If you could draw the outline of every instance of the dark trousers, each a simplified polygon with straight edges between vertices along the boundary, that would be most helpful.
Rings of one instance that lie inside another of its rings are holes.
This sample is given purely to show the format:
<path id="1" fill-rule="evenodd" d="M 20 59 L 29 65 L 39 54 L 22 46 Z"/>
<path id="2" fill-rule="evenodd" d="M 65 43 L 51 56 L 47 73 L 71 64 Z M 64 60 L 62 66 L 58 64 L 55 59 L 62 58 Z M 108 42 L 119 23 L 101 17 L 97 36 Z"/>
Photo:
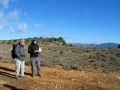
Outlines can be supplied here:
<path id="1" fill-rule="evenodd" d="M 32 75 L 35 75 L 35 70 L 34 66 L 36 65 L 37 69 L 37 74 L 40 75 L 41 74 L 40 71 L 40 62 L 39 57 L 31 57 L 31 63 Z"/>

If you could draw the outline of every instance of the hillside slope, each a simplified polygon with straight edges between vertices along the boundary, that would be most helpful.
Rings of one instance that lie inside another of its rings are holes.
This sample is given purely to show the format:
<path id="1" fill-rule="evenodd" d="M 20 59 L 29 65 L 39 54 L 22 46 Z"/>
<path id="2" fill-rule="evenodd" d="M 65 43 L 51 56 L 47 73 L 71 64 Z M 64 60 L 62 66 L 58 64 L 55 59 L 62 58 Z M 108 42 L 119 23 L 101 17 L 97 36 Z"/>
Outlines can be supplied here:
<path id="1" fill-rule="evenodd" d="M 69 70 L 71 71 L 64 70 L 60 68 L 59 67 L 55 68 L 42 67 L 42 76 L 41 78 L 36 76 L 37 77 L 33 78 L 30 75 L 30 67 L 27 66 L 25 69 L 26 71 L 25 76 L 26 74 L 26 77 L 22 79 L 18 80 L 16 80 L 14 74 L 15 76 L 14 68 L 15 68 L 14 64 L 12 64 L 0 63 L 0 90 L 119 90 L 120 88 L 120 73 L 104 73 L 99 71 L 93 72 L 82 71 L 77 71 Z"/>
<path id="2" fill-rule="evenodd" d="M 82 71 L 83 70 L 88 70 L 92 71 L 101 69 L 102 70 L 105 72 L 113 72 L 120 71 L 120 49 L 104 49 L 88 48 L 84 48 L 69 46 L 58 46 L 52 45 L 41 45 L 40 43 L 40 46 L 42 49 L 43 50 L 40 55 L 41 63 L 42 67 L 43 66 L 53 67 L 57 65 L 58 66 L 62 67 L 64 69 L 70 70 L 70 69 Z M 0 62 L 14 62 L 14 61 L 11 57 L 11 53 L 12 45 L 8 45 L 2 44 L 4 45 L 0 45 Z M 28 47 L 26 44 L 25 49 L 26 55 L 25 60 L 27 65 L 30 65 L 30 60 L 27 48 Z"/>

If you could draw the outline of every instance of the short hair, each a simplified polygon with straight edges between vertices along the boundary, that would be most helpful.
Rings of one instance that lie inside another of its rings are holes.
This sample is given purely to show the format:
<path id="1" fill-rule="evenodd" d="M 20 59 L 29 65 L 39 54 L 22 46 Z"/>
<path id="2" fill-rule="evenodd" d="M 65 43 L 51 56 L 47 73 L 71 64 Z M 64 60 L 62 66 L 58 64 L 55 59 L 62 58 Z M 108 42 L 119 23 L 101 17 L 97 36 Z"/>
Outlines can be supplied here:
<path id="1" fill-rule="evenodd" d="M 23 42 L 25 40 L 23 39 L 19 39 L 19 43 Z"/>

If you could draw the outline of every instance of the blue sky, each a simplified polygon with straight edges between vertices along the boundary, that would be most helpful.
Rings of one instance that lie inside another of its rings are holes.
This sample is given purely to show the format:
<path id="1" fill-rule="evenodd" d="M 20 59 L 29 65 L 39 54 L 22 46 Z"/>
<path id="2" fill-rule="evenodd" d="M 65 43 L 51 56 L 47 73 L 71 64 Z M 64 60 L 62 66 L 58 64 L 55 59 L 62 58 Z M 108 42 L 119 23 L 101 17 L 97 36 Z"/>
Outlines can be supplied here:
<path id="1" fill-rule="evenodd" d="M 46 37 L 63 37 L 67 42 L 76 43 L 104 43 L 111 42 L 120 43 L 120 0 L 0 0 L 0 40 L 9 39 L 23 38 L 30 37 L 41 37 L 39 36 Z"/>

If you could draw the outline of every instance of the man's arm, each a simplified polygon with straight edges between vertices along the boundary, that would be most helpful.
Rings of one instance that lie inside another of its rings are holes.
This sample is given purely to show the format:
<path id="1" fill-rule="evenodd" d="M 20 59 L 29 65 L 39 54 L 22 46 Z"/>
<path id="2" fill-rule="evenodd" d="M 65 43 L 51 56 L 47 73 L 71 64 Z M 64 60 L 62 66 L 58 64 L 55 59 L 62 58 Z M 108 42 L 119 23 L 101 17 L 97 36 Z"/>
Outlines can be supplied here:
<path id="1" fill-rule="evenodd" d="M 33 51 L 31 47 L 31 45 L 29 45 L 28 49 L 28 53 L 33 53 Z"/>
<path id="2" fill-rule="evenodd" d="M 19 52 L 19 45 L 16 45 L 15 50 L 15 54 L 19 59 L 21 56 Z"/>
<path id="3" fill-rule="evenodd" d="M 39 53 L 43 51 L 42 50 L 38 45 L 38 50 L 35 51 Z"/>

